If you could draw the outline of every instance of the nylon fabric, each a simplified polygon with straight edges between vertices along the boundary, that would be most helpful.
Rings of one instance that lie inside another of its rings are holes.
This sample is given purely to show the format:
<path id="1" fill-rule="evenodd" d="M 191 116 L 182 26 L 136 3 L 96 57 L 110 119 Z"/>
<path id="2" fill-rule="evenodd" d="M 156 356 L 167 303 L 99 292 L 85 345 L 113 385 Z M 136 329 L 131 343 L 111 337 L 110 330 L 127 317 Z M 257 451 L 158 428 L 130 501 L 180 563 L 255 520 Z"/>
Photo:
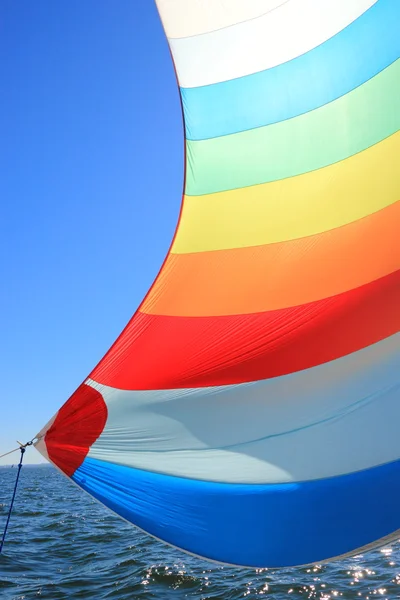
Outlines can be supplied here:
<path id="1" fill-rule="evenodd" d="M 86 382 L 101 394 L 108 408 L 108 420 L 104 430 L 89 451 L 89 457 L 146 470 L 177 476 L 230 483 L 276 483 L 306 481 L 355 472 L 400 458 L 397 446 L 398 427 L 396 418 L 400 380 L 398 366 L 400 362 L 399 333 L 358 352 L 320 366 L 284 376 L 240 385 L 164 390 L 127 391 L 100 385 L 90 379 Z M 378 436 L 370 436 L 371 428 L 385 431 L 385 442 Z M 226 427 L 226 416 L 229 411 L 229 427 Z"/>
<path id="2" fill-rule="evenodd" d="M 233 79 L 271 68 L 297 57 L 316 47 L 346 27 L 374 4 L 377 0 L 358 0 L 351 2 L 347 0 L 298 0 L 283 3 L 278 10 L 270 11 L 254 19 L 247 20 L 236 25 L 208 33 L 181 39 L 170 39 L 170 45 L 176 67 L 180 85 L 185 88 L 199 87 Z M 243 52 L 244 43 L 247 51 Z"/>
<path id="3" fill-rule="evenodd" d="M 218 317 L 171 317 L 138 313 L 89 377 L 100 383 L 122 389 L 165 389 L 239 383 L 269 378 L 294 372 L 333 360 L 377 342 L 400 331 L 400 270 L 393 274 L 345 293 L 309 304 L 270 312 Z M 152 349 L 151 354 L 145 351 L 149 344 Z"/>
<path id="4" fill-rule="evenodd" d="M 343 160 L 368 148 L 397 132 L 400 128 L 400 117 L 398 108 L 400 104 L 400 59 L 383 71 L 350 93 L 316 110 L 280 123 L 243 132 L 203 141 L 187 140 L 186 187 L 186 196 L 202 195 L 246 187 L 295 176 L 322 168 Z"/>
<path id="5" fill-rule="evenodd" d="M 249 21 L 280 7 L 288 2 L 288 0 L 246 0 L 245 4 L 242 0 L 197 0 L 156 0 L 165 31 L 169 38 L 177 38 L 198 35 L 232 26 L 242 22 Z"/>
<path id="6" fill-rule="evenodd" d="M 400 463 L 396 462 L 355 474 L 321 481 L 267 486 L 218 484 L 171 477 L 124 467 L 87 458 L 72 478 L 75 482 L 121 516 L 153 535 L 199 556 L 207 555 L 210 559 L 236 565 L 260 567 L 266 564 L 276 567 L 312 563 L 355 550 L 393 532 L 397 528 L 398 497 L 400 490 Z"/>
<path id="7" fill-rule="evenodd" d="M 400 386 L 400 49 L 400 1 L 387 0 L 156 0 L 175 64 L 184 118 L 186 167 L 181 214 L 171 248 L 152 287 L 126 327 L 89 376 L 38 434 L 36 449 L 76 483 L 122 517 L 168 543 L 205 558 L 242 566 L 280 567 L 317 562 L 377 546 L 399 535 L 400 445 L 398 433 Z"/>
<path id="8" fill-rule="evenodd" d="M 281 242 L 317 234 L 342 226 L 367 216 L 392 204 L 400 199 L 400 131 L 370 148 L 343 161 L 315 171 L 291 178 L 210 195 L 185 197 L 180 223 L 172 249 L 177 254 L 253 246 Z"/>
<path id="9" fill-rule="evenodd" d="M 289 119 L 313 110 L 333 101 L 364 83 L 399 58 L 400 48 L 400 37 L 397 32 L 400 19 L 400 3 L 396 0 L 381 0 L 340 33 L 304 55 L 271 69 L 236 79 L 212 85 L 193 88 L 180 88 L 185 115 L 186 137 L 190 140 L 201 140 L 243 131 Z"/>
<path id="10" fill-rule="evenodd" d="M 345 226 L 312 236 L 280 243 L 235 249 L 184 254 L 170 254 L 158 279 L 141 307 L 141 311 L 148 314 L 176 316 L 210 316 L 244 314 L 274 310 L 300 305 L 330 297 L 358 287 L 394 272 L 400 268 L 400 242 L 398 224 L 400 220 L 400 201 L 384 209 Z"/>

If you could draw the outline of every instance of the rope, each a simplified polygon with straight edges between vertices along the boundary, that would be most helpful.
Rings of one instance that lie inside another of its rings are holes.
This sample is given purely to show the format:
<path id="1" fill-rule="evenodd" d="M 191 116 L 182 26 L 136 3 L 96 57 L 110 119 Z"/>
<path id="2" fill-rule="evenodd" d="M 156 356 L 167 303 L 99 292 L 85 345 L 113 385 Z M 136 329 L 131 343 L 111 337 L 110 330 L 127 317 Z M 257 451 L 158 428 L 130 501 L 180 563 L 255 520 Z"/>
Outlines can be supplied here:
<path id="1" fill-rule="evenodd" d="M 0 455 L 0 459 L 10 454 L 19 450 L 20 450 L 21 446 L 18 447 L 2 455 Z"/>
<path id="2" fill-rule="evenodd" d="M 24 455 L 27 446 L 33 445 L 33 440 L 23 445 L 21 443 L 19 447 L 1 456 L 0 457 L 1 458 L 18 450 L 21 452 L 20 461 L 18 465 L 17 475 L 15 483 L 12 497 L 9 510 L 7 517 L 5 526 L 2 538 L 0 542 L 0 554 L 1 554 L 5 540 L 8 528 L 13 507 L 17 489 L 18 483 Z"/>

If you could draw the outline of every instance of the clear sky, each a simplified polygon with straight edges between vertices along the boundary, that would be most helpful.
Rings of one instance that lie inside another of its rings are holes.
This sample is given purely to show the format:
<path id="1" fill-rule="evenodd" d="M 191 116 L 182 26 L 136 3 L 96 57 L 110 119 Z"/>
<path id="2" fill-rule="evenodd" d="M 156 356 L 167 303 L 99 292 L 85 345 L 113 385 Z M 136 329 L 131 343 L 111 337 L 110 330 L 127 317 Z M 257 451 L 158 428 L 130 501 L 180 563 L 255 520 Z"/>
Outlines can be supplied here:
<path id="1" fill-rule="evenodd" d="M 129 320 L 156 275 L 171 242 L 180 207 L 183 175 L 183 136 L 178 92 L 169 52 L 153 0 L 41 0 L 29 1 L 2 0 L 0 8 L 0 78 L 2 85 L 0 104 L 1 215 L 0 222 L 1 315 L 0 348 L 1 389 L 0 396 L 0 454 L 16 446 L 15 440 L 27 441 L 34 436 L 85 378 Z M 26 462 L 41 462 L 41 456 L 33 449 L 26 453 Z M 16 453 L 0 464 L 17 461 Z"/>

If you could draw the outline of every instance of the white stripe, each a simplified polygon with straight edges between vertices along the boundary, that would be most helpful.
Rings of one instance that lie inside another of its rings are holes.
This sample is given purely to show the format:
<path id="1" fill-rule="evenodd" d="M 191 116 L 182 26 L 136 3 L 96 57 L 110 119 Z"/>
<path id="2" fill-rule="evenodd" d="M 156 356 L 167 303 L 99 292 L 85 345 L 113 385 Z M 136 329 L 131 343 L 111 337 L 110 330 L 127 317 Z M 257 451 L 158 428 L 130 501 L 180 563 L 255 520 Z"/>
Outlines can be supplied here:
<path id="1" fill-rule="evenodd" d="M 294 2 L 298 0 L 156 0 L 157 5 L 166 34 L 170 38 L 178 38 L 197 35 L 231 26 L 244 21 L 256 18 L 288 2 Z"/>
<path id="2" fill-rule="evenodd" d="M 48 454 L 46 445 L 45 440 L 45 436 L 47 432 L 51 427 L 56 419 L 58 414 L 58 410 L 57 412 L 46 424 L 36 435 L 37 440 L 34 444 L 35 448 L 49 461 L 52 462 Z"/>
<path id="3" fill-rule="evenodd" d="M 358 471 L 400 458 L 400 439 L 398 434 L 400 369 L 400 333 L 379 343 L 348 356 L 314 368 L 282 377 L 247 384 L 195 389 L 148 391 L 123 391 L 104 386 L 91 381 L 86 382 L 101 391 L 108 408 L 108 417 L 105 429 L 88 453 L 90 457 L 147 470 L 178 476 L 223 482 L 270 483 L 311 480 Z"/>
<path id="4" fill-rule="evenodd" d="M 257 19 L 245 22 L 230 28 L 199 36 L 181 39 L 169 40 L 181 87 L 189 88 L 222 82 L 271 68 L 297 57 L 316 47 L 339 32 L 370 8 L 378 0 L 295 0 L 287 3 L 275 10 Z"/>

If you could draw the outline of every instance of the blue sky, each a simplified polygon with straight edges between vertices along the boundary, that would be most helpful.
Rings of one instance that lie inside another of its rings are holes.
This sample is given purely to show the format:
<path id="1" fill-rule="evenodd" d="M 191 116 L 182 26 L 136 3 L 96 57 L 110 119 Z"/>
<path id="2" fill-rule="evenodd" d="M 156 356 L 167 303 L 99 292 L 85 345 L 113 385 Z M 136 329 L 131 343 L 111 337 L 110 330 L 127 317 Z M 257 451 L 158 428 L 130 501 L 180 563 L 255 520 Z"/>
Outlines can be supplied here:
<path id="1" fill-rule="evenodd" d="M 153 0 L 37 0 L 33 2 L 2 1 L 0 9 L 0 73 L 2 88 L 0 119 L 2 176 L 0 182 L 1 214 L 0 225 L 1 313 L 0 352 L 1 377 L 0 414 L 0 454 L 16 446 L 15 439 L 26 441 L 35 435 L 89 373 L 131 317 L 157 273 L 170 244 L 180 210 L 183 174 L 183 137 L 179 97 L 169 51 Z M 40 455 L 33 449 L 26 453 L 26 462 L 41 462 Z M 16 454 L 0 464 L 16 461 Z"/>

